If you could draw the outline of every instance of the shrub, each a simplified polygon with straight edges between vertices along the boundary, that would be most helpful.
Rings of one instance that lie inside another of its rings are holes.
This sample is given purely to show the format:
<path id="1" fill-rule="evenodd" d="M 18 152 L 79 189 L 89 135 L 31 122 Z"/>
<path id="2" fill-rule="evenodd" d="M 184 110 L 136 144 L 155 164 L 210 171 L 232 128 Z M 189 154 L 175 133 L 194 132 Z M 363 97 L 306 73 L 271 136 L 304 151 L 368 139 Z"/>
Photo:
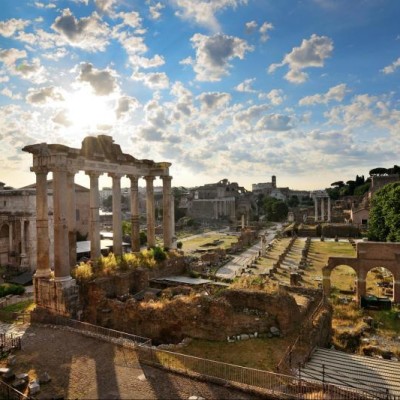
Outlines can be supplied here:
<path id="1" fill-rule="evenodd" d="M 78 281 L 82 281 L 91 279 L 93 277 L 93 273 L 92 264 L 88 263 L 81 262 L 78 266 L 71 271 L 71 275 Z"/>
<path id="2" fill-rule="evenodd" d="M 164 250 L 161 248 L 157 246 L 153 248 L 152 247 L 153 256 L 154 260 L 158 262 L 160 262 L 164 261 L 167 257 L 167 256 Z"/>
<path id="3" fill-rule="evenodd" d="M 178 241 L 177 243 L 177 247 L 179 250 L 182 249 L 183 245 L 182 241 Z"/>
<path id="4" fill-rule="evenodd" d="M 5 283 L 0 285 L 0 297 L 4 297 L 10 294 L 15 295 L 20 295 L 24 293 L 25 293 L 25 287 L 24 287 L 21 285 L 15 284 Z"/>

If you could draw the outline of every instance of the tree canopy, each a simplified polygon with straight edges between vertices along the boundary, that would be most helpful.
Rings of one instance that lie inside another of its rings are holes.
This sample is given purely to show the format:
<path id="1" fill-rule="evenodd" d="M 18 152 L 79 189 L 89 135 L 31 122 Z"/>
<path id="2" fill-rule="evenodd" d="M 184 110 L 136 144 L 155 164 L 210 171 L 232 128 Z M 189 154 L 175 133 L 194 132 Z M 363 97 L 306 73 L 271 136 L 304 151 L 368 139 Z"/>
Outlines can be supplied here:
<path id="1" fill-rule="evenodd" d="M 400 182 L 396 182 L 384 186 L 383 188 L 376 192 L 371 202 L 370 218 L 368 222 L 368 236 L 369 240 L 380 241 L 400 242 Z"/>

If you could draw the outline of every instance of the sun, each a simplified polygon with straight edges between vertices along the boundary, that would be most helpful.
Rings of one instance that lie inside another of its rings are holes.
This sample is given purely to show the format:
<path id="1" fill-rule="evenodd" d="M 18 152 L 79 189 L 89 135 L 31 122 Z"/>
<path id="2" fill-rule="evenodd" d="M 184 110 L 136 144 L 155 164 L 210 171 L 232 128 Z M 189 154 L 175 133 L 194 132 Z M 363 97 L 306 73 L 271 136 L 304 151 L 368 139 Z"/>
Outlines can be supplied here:
<path id="1" fill-rule="evenodd" d="M 114 108 L 114 99 L 104 96 L 98 96 L 94 94 L 87 88 L 83 88 L 68 95 L 66 99 L 66 110 L 68 119 L 75 128 L 89 129 L 93 129 L 101 125 L 111 125 L 115 122 L 116 116 Z"/>

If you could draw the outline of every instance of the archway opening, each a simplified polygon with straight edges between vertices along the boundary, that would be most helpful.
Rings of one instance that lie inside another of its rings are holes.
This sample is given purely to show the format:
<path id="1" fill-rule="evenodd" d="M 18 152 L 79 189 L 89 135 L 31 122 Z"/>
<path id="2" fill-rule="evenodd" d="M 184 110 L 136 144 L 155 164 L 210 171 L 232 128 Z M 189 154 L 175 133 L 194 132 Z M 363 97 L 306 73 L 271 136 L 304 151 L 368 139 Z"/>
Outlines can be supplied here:
<path id="1" fill-rule="evenodd" d="M 368 295 L 373 295 L 379 297 L 386 297 L 392 299 L 393 297 L 393 290 L 394 278 L 392 273 L 387 269 L 383 267 L 376 267 L 368 271 L 366 278 L 366 289 Z"/>
<path id="2" fill-rule="evenodd" d="M 330 279 L 331 281 L 331 293 L 334 295 L 349 295 L 353 296 L 356 292 L 356 280 L 357 278 L 355 270 L 351 267 L 346 265 L 339 265 L 332 270 Z"/>

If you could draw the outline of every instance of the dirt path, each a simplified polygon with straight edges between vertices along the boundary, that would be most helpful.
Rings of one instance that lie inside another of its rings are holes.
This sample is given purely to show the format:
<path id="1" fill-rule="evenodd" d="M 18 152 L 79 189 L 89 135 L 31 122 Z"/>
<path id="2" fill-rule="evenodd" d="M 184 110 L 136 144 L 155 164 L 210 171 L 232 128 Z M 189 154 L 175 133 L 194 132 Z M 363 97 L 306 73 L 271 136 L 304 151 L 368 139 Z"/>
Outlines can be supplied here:
<path id="1" fill-rule="evenodd" d="M 199 396 L 205 399 L 259 399 L 260 397 L 231 389 L 227 387 L 195 381 L 180 375 L 165 372 L 158 369 L 139 364 L 135 352 L 112 344 L 86 337 L 74 332 L 37 325 L 29 325 L 22 338 L 22 350 L 16 352 L 16 364 L 13 368 L 14 373 L 29 373 L 30 380 L 46 371 L 51 377 L 51 382 L 41 385 L 41 390 L 36 398 L 40 399 L 58 398 L 71 399 L 187 399 L 191 396 Z"/>

